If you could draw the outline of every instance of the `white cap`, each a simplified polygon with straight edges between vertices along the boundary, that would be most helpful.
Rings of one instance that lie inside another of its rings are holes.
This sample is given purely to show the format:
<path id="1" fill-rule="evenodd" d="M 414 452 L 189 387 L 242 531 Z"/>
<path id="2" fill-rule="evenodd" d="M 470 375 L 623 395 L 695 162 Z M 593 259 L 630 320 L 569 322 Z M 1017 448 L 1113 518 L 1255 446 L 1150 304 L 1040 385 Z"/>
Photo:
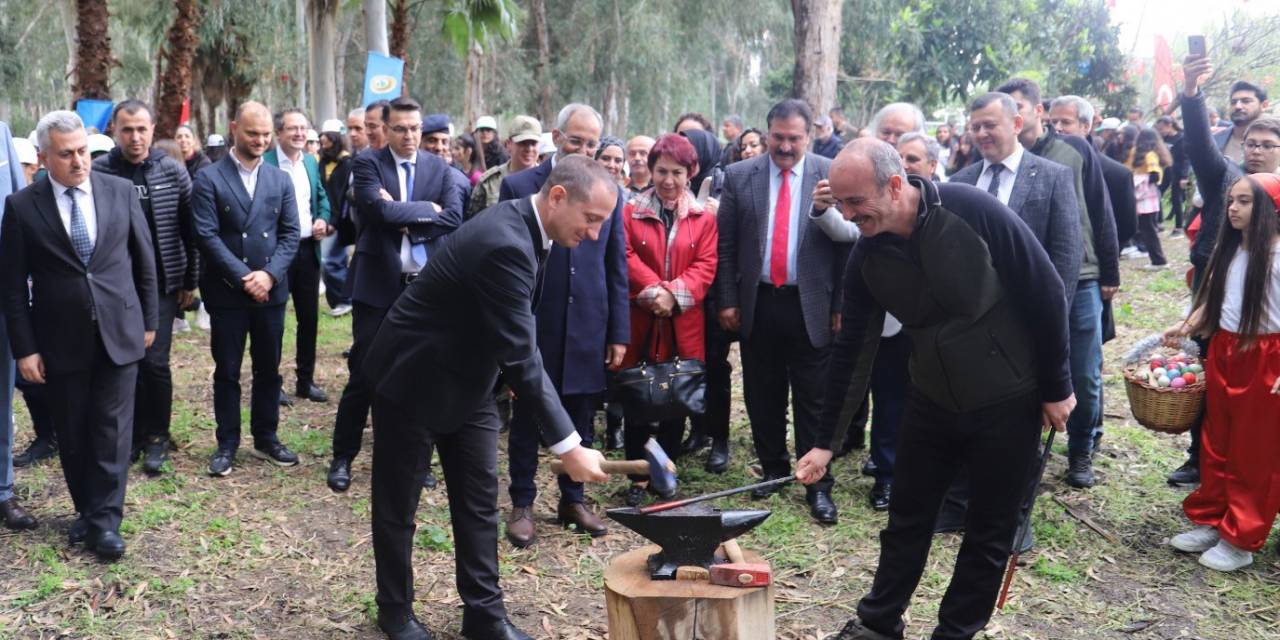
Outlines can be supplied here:
<path id="1" fill-rule="evenodd" d="M 496 132 L 498 128 L 496 121 L 492 116 L 482 116 L 476 121 L 475 130 L 484 129 L 491 129 Z"/>
<path id="2" fill-rule="evenodd" d="M 88 151 L 92 154 L 102 152 L 107 152 L 111 150 L 115 147 L 115 143 L 110 137 L 100 134 L 92 134 L 88 136 L 87 143 Z"/>
<path id="3" fill-rule="evenodd" d="M 318 142 L 319 139 L 318 134 L 315 129 L 308 128 L 306 134 L 305 140 L 308 142 Z"/>
<path id="4" fill-rule="evenodd" d="M 343 133 L 345 127 L 342 121 L 335 119 L 329 119 L 322 122 L 321 132 L 330 132 Z"/>
<path id="5" fill-rule="evenodd" d="M 557 151 L 553 141 L 551 132 L 546 132 L 541 135 L 541 139 L 538 150 L 539 154 L 553 153 Z"/>
<path id="6" fill-rule="evenodd" d="M 17 137 L 13 138 L 13 144 L 19 164 L 38 164 L 38 160 L 37 151 L 35 147 L 28 139 Z"/>
<path id="7" fill-rule="evenodd" d="M 27 136 L 27 140 L 38 150 L 39 148 L 39 144 L 37 130 L 33 129 Z"/>
<path id="8" fill-rule="evenodd" d="M 226 140 L 219 134 L 210 134 L 207 138 L 205 147 L 209 147 L 226 146 Z"/>
<path id="9" fill-rule="evenodd" d="M 1110 117 L 1102 120 L 1097 130 L 1098 131 L 1116 130 L 1120 128 L 1121 124 L 1120 118 Z"/>

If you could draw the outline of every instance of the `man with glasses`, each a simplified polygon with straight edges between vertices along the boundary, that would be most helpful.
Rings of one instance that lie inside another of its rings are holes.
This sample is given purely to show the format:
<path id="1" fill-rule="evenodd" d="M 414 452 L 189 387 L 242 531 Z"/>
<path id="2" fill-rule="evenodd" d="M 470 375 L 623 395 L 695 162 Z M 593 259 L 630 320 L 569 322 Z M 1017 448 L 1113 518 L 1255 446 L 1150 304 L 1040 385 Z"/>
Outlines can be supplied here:
<path id="1" fill-rule="evenodd" d="M 439 239 L 457 228 L 462 222 L 464 195 L 458 184 L 450 178 L 450 167 L 439 157 L 419 150 L 424 125 L 418 102 L 404 96 L 391 102 L 385 128 L 387 146 L 361 155 L 354 160 L 353 177 L 358 230 L 349 279 L 353 310 L 353 344 L 348 364 L 350 377 L 339 402 L 333 438 L 333 456 L 327 477 L 328 486 L 335 491 L 347 491 L 351 481 L 351 462 L 360 451 L 363 430 L 369 413 L 371 398 L 366 376 L 360 366 L 368 346 L 389 308 L 407 285 L 415 279 L 426 264 Z"/>
<path id="2" fill-rule="evenodd" d="M 620 188 L 611 220 L 605 222 L 597 239 L 585 239 L 574 248 L 553 245 L 544 270 L 541 300 L 535 303 L 537 342 L 548 374 L 585 447 L 592 447 L 592 417 L 606 386 L 606 366 L 613 371 L 620 366 L 630 339 L 628 287 L 625 238 L 621 218 L 626 196 Z M 536 493 L 535 483 L 540 431 L 534 408 L 526 398 L 517 398 L 509 433 L 510 494 L 514 505 L 507 521 L 507 539 L 517 547 L 528 547 L 536 537 L 532 508 Z M 599 146 L 604 121 L 592 107 L 576 103 L 565 106 L 559 113 L 551 135 L 558 151 L 541 165 L 506 176 L 500 186 L 500 201 L 528 198 L 541 190 L 557 161 L 576 154 L 592 157 Z M 608 533 L 605 523 L 584 505 L 583 485 L 560 475 L 559 522 L 596 537 Z"/>

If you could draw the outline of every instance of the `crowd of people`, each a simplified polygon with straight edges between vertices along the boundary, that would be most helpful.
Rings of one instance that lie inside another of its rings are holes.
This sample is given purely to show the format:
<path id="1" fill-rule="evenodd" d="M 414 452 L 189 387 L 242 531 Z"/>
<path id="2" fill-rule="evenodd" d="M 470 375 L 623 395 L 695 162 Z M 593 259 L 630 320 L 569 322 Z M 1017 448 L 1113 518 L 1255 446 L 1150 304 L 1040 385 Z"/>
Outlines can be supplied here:
<path id="1" fill-rule="evenodd" d="M 963 121 L 930 125 L 917 104 L 889 103 L 857 130 L 838 107 L 820 115 L 799 99 L 776 103 L 759 129 L 730 114 L 717 127 L 701 113 L 682 114 L 669 132 L 615 138 L 588 104 L 570 103 L 549 124 L 527 115 L 479 118 L 466 132 L 407 97 L 372 103 L 314 129 L 303 110 L 241 103 L 224 138 L 179 126 L 172 140 L 156 140 L 152 107 L 133 99 L 115 105 L 107 135 L 89 131 L 72 111 L 45 113 L 30 138 L 14 138 L 0 122 L 1 192 L 7 195 L 0 239 L 0 289 L 12 359 L 36 437 L 15 454 L 12 421 L 0 434 L 0 515 L 11 530 L 38 526 L 13 493 L 13 470 L 58 455 L 77 516 L 67 538 L 111 562 L 126 553 L 119 531 L 130 463 L 153 475 L 169 473 L 173 337 L 191 312 L 209 333 L 216 437 L 207 473 L 227 477 L 241 463 L 241 367 L 247 343 L 251 362 L 249 455 L 285 468 L 300 460 L 278 437 L 281 405 L 331 400 L 314 375 L 321 294 L 331 315 L 352 318 L 347 378 L 336 403 L 327 485 L 337 493 L 371 483 L 380 627 L 392 638 L 431 638 L 413 615 L 412 532 L 419 492 L 437 486 L 433 449 L 448 487 L 466 638 L 526 638 L 507 618 L 498 585 L 497 434 L 506 431 L 510 509 L 505 516 L 505 538 L 517 548 L 537 542 L 536 475 L 542 445 L 563 459 L 556 520 L 588 536 L 610 531 L 585 496 L 583 481 L 601 481 L 598 447 L 641 458 L 648 440 L 719 475 L 738 457 L 758 464 L 765 481 L 797 476 L 817 524 L 838 522 L 831 458 L 869 447 L 861 473 L 874 478 L 868 507 L 889 513 L 874 585 L 838 638 L 898 638 L 935 531 L 965 532 L 933 638 L 970 638 L 987 624 L 1008 554 L 1035 544 L 1015 534 L 1036 488 L 1039 426 L 1068 434 L 1068 485 L 1088 490 L 1103 433 L 1102 343 L 1115 336 L 1111 305 L 1121 288 L 1120 259 L 1145 257 L 1153 270 L 1169 267 L 1160 234 L 1191 236 L 1193 311 L 1165 336 L 1200 339 L 1209 377 L 1205 417 L 1170 485 L 1198 486 L 1183 505 L 1194 528 L 1169 543 L 1220 572 L 1246 567 L 1265 542 L 1280 506 L 1273 484 L 1279 457 L 1280 252 L 1278 234 L 1280 128 L 1262 88 L 1241 80 L 1230 87 L 1230 126 L 1214 122 L 1199 86 L 1212 64 L 1188 57 L 1178 109 L 1109 119 L 1081 96 L 1044 96 L 1036 82 L 1018 77 L 971 99 Z M 609 399 L 610 372 L 678 357 L 705 363 L 705 412 L 687 420 L 644 421 Z M 731 345 L 737 341 L 752 451 L 730 447 Z M 292 298 L 297 330 L 292 394 L 280 370 L 287 303 Z M 669 497 L 636 475 L 621 502 L 633 506 Z M 373 418 L 372 478 L 358 478 L 351 470 Z M 783 485 L 754 491 L 763 500 Z"/>

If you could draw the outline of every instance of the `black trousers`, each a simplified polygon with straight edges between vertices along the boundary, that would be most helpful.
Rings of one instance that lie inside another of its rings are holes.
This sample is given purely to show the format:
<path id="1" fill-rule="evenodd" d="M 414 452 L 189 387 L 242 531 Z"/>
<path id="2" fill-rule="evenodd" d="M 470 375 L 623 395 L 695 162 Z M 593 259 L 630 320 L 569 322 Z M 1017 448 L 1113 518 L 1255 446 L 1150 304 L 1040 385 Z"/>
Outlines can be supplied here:
<path id="1" fill-rule="evenodd" d="M 36 439 L 51 441 L 56 441 L 56 434 L 53 424 L 52 414 L 50 408 L 48 385 L 32 384 L 25 381 L 19 376 L 15 376 L 17 388 L 21 390 L 31 419 Z"/>
<path id="2" fill-rule="evenodd" d="M 967 515 L 966 531 L 947 590 L 939 608 L 939 624 L 931 637 L 935 640 L 970 639 L 985 626 L 992 612 L 1017 525 L 1019 507 L 1025 496 L 1026 479 L 1036 463 L 1041 405 L 1035 392 L 984 409 L 966 413 L 954 413 L 939 407 L 913 387 L 909 392 L 897 450 L 897 471 L 887 527 L 880 532 L 881 553 L 871 592 L 858 603 L 858 616 L 866 626 L 881 633 L 901 638 L 904 626 L 901 618 L 920 580 L 930 548 L 936 515 L 946 489 L 961 466 L 968 467 L 971 498 Z"/>
<path id="3" fill-rule="evenodd" d="M 285 304 L 259 307 L 219 308 L 209 307 L 211 319 L 211 348 L 215 362 L 214 381 L 214 404 L 218 447 L 236 449 L 240 445 L 241 425 L 240 401 L 241 397 L 240 376 L 246 340 L 249 344 L 253 375 L 250 406 L 251 431 L 255 446 L 261 448 L 276 441 L 279 418 L 278 398 L 281 381 L 279 367 L 284 326 Z"/>
<path id="4" fill-rule="evenodd" d="M 706 386 L 705 391 L 705 414 L 698 416 L 693 416 L 690 420 L 694 433 L 699 432 L 716 439 L 728 438 L 730 427 L 731 385 L 732 366 L 728 359 L 731 346 L 736 336 L 725 331 L 720 327 L 715 305 L 711 304 L 708 298 L 706 318 L 705 343 Z"/>
<path id="5" fill-rule="evenodd" d="M 500 586 L 497 549 L 499 528 L 497 462 L 498 421 L 495 404 L 490 396 L 457 430 L 447 434 L 433 433 L 432 429 L 448 426 L 430 424 L 431 417 L 411 414 L 394 401 L 375 394 L 373 403 L 372 538 L 375 560 L 379 611 L 392 615 L 410 612 L 414 599 L 412 556 L 416 512 L 431 445 L 438 449 L 448 491 L 450 518 L 454 536 L 457 589 L 464 604 L 464 619 L 476 624 L 506 618 Z"/>
<path id="6" fill-rule="evenodd" d="M 64 476 L 75 509 L 96 531 L 118 531 L 122 518 L 131 449 L 137 370 L 137 364 L 117 365 L 109 358 L 99 338 L 86 370 L 47 376 L 47 390 L 50 398 L 49 407 L 57 433 L 58 449 Z"/>
<path id="7" fill-rule="evenodd" d="M 790 461 L 786 445 L 788 392 L 796 424 L 794 430 L 797 459 L 813 447 L 821 411 L 830 349 L 813 347 L 806 332 L 798 292 L 793 286 L 776 289 L 771 286 L 760 286 L 751 337 L 743 339 L 741 346 L 745 402 L 757 455 L 766 475 L 783 476 L 791 474 Z M 829 470 L 825 477 L 807 488 L 810 492 L 831 490 L 834 480 Z"/>
<path id="8" fill-rule="evenodd" d="M 354 459 L 361 449 L 363 432 L 369 413 L 372 400 L 369 384 L 359 365 L 363 359 L 384 317 L 389 309 L 365 304 L 354 300 L 352 314 L 353 343 L 348 363 L 349 377 L 339 401 L 333 436 L 333 453 L 335 458 Z"/>
<path id="9" fill-rule="evenodd" d="M 541 426 L 534 417 L 533 409 L 524 401 L 517 398 L 514 403 L 512 420 L 508 433 L 508 455 L 510 482 L 509 491 L 514 507 L 526 507 L 532 505 L 537 495 L 535 479 L 538 463 L 538 455 L 541 444 Z M 581 446 L 591 448 L 593 440 L 593 419 L 596 407 L 599 403 L 598 394 L 574 394 L 559 398 L 582 440 Z M 560 501 L 564 504 L 580 503 L 584 501 L 583 483 L 576 482 L 566 475 L 558 475 L 557 480 L 560 491 Z"/>
<path id="10" fill-rule="evenodd" d="M 1156 225 L 1161 214 L 1157 212 L 1150 214 L 1138 214 L 1137 236 L 1136 240 L 1142 243 L 1143 250 L 1147 252 L 1152 265 L 1163 265 L 1168 263 L 1164 254 Z"/>
<path id="11" fill-rule="evenodd" d="M 134 413 L 133 448 L 139 448 L 150 439 L 168 440 L 170 431 L 173 388 L 170 361 L 173 319 L 178 309 L 177 291 L 173 293 L 159 295 L 158 315 L 160 319 L 153 344 L 146 351 L 143 359 L 138 363 L 136 400 Z"/>
<path id="12" fill-rule="evenodd" d="M 297 386 L 302 389 L 313 383 L 316 357 L 319 294 L 319 285 L 321 278 L 321 270 L 316 251 L 318 244 L 314 238 L 302 238 L 299 243 L 298 251 L 288 270 L 288 280 L 296 317 L 296 368 Z"/>
<path id="13" fill-rule="evenodd" d="M 881 339 L 873 367 L 870 383 L 870 396 L 873 400 L 871 408 L 871 439 L 870 456 L 876 467 L 876 479 L 880 481 L 892 481 L 894 476 L 897 443 L 910 381 L 908 367 L 911 350 L 911 340 L 905 333 L 901 332 L 896 335 Z"/>
<path id="14" fill-rule="evenodd" d="M 678 451 L 684 435 L 684 419 L 666 421 L 658 423 L 637 422 L 633 420 L 624 418 L 624 450 L 625 458 L 629 460 L 637 460 L 644 459 L 645 453 L 644 447 L 650 437 L 654 437 L 663 450 L 671 457 Z M 649 475 L 632 475 L 627 475 L 632 481 L 641 482 L 649 480 Z"/>

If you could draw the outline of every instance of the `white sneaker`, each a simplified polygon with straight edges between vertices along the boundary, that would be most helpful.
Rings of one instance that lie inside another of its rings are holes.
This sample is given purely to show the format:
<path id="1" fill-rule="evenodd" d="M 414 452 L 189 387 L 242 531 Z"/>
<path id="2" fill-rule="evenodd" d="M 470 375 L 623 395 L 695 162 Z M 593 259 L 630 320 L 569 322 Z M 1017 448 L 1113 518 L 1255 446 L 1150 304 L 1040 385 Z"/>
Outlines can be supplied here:
<path id="1" fill-rule="evenodd" d="M 1253 561 L 1253 553 L 1235 547 L 1224 540 L 1220 540 L 1216 545 L 1202 554 L 1199 559 L 1200 564 L 1211 569 L 1222 572 L 1230 572 L 1250 565 Z"/>
<path id="2" fill-rule="evenodd" d="M 1123 248 L 1120 252 L 1120 256 L 1123 258 L 1130 258 L 1139 250 L 1134 246 L 1130 245 Z"/>
<path id="3" fill-rule="evenodd" d="M 202 330 L 209 331 L 211 327 L 210 321 L 210 317 L 203 303 L 198 309 L 196 313 L 196 326 Z"/>
<path id="4" fill-rule="evenodd" d="M 1219 543 L 1220 537 L 1218 530 L 1214 527 L 1206 525 L 1200 525 L 1192 530 L 1175 536 L 1169 541 L 1169 545 L 1180 551 L 1191 553 L 1202 553 L 1212 548 Z"/>
<path id="5" fill-rule="evenodd" d="M 175 318 L 173 322 L 172 332 L 176 334 L 189 332 L 191 330 L 188 322 L 182 318 Z"/>
<path id="6" fill-rule="evenodd" d="M 333 317 L 340 317 L 349 313 L 352 311 L 352 306 L 348 304 L 339 304 L 330 310 L 329 314 Z"/>

